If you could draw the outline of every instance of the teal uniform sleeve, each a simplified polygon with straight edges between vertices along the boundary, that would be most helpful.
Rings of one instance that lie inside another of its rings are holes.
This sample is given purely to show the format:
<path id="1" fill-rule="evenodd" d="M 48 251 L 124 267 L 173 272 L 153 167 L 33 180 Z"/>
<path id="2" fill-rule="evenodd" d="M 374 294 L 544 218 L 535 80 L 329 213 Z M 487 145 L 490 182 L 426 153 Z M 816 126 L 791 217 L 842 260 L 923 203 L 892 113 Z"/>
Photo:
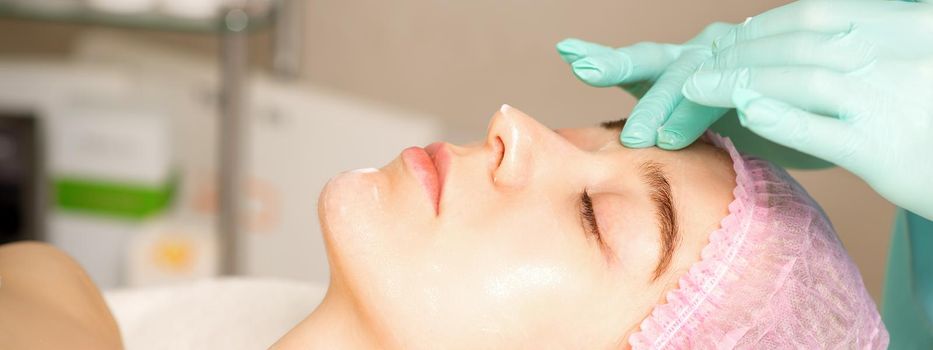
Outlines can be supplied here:
<path id="1" fill-rule="evenodd" d="M 898 209 L 891 241 L 884 288 L 882 316 L 890 335 L 890 349 L 933 349 L 933 221 L 927 220 L 920 216 L 903 209 Z"/>

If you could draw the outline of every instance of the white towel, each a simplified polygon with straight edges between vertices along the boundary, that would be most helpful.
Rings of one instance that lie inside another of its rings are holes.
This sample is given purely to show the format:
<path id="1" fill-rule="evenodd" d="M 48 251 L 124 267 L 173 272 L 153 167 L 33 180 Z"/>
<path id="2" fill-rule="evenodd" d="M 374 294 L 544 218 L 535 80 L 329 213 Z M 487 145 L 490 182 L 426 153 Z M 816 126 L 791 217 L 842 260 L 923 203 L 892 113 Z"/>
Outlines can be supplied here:
<path id="1" fill-rule="evenodd" d="M 326 286 L 294 281 L 250 278 L 226 278 L 200 281 L 188 284 L 138 289 L 115 290 L 105 292 L 105 298 L 113 313 L 120 328 L 124 344 L 128 350 L 167 349 L 266 349 L 294 326 L 312 312 L 322 299 L 326 291 Z"/>

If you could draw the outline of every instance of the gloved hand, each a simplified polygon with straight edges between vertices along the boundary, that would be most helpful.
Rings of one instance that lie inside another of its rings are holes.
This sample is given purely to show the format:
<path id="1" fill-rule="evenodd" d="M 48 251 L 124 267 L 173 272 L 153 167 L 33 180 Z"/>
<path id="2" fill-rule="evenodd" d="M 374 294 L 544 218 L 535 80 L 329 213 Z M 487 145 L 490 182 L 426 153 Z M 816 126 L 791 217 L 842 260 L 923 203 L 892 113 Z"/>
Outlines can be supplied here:
<path id="1" fill-rule="evenodd" d="M 681 45 L 645 42 L 617 49 L 573 39 L 564 40 L 556 46 L 563 60 L 571 64 L 574 74 L 587 84 L 598 87 L 619 86 L 639 99 L 620 135 L 620 140 L 626 147 L 639 148 L 657 146 L 664 149 L 674 150 L 683 148 L 694 142 L 708 127 L 723 135 L 730 137 L 738 148 L 744 152 L 766 158 L 785 167 L 802 168 L 822 168 L 832 165 L 822 160 L 769 141 L 740 126 L 734 110 L 723 108 L 703 106 L 683 98 L 681 90 L 684 83 L 697 68 L 712 55 L 711 45 L 716 38 L 728 32 L 734 25 L 723 23 L 713 23 L 705 28 L 699 35 Z"/>
<path id="2" fill-rule="evenodd" d="M 626 147 L 642 148 L 656 145 L 666 149 L 679 149 L 687 146 L 699 137 L 709 126 L 723 115 L 728 109 L 702 106 L 684 99 L 680 91 L 686 79 L 706 60 L 711 57 L 711 44 L 713 40 L 731 29 L 732 25 L 724 23 L 713 23 L 705 28 L 698 36 L 681 45 L 645 42 L 617 49 L 573 39 L 564 40 L 556 46 L 563 60 L 571 64 L 574 74 L 585 83 L 598 87 L 619 86 L 639 98 L 620 136 L 621 141 Z"/>
<path id="3" fill-rule="evenodd" d="M 893 1 L 852 0 L 848 1 L 800 1 L 763 13 L 734 28 L 713 43 L 713 57 L 683 85 L 683 93 L 689 100 L 705 105 L 738 109 L 741 124 L 762 137 L 832 162 L 856 174 L 889 201 L 928 219 L 933 219 L 933 4 Z"/>

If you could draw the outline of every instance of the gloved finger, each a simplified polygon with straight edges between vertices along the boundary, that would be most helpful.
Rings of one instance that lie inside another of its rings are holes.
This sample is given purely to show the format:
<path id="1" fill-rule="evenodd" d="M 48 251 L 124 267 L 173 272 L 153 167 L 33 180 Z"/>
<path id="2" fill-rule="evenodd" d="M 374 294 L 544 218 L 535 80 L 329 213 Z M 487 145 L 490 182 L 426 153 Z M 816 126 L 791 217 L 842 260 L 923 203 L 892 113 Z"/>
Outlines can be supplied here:
<path id="1" fill-rule="evenodd" d="M 673 111 L 667 121 L 658 129 L 657 146 L 663 149 L 672 150 L 677 150 L 688 146 L 703 134 L 703 132 L 725 114 L 729 109 L 723 108 L 703 106 L 684 98 Z"/>
<path id="2" fill-rule="evenodd" d="M 574 38 L 569 38 L 563 40 L 556 45 L 556 49 L 563 60 L 567 63 L 572 63 L 580 59 L 593 55 L 597 55 L 610 52 L 614 50 L 613 48 L 598 44 Z"/>
<path id="3" fill-rule="evenodd" d="M 797 1 L 768 11 L 753 17 L 748 18 L 744 23 L 736 26 L 726 34 L 714 41 L 713 46 L 714 52 L 731 46 L 738 42 L 756 39 L 777 34 L 801 31 L 810 31 L 832 33 L 847 31 L 857 23 L 865 21 L 870 21 L 880 23 L 891 23 L 885 21 L 891 19 L 883 16 L 897 16 L 903 13 L 908 13 L 918 5 L 900 1 L 876 1 L 872 0 L 850 1 L 843 3 L 822 0 L 824 1 Z"/>
<path id="4" fill-rule="evenodd" d="M 703 69 L 695 73 L 683 86 L 683 94 L 688 99 L 702 105 L 735 108 L 733 96 L 736 89 L 743 88 L 750 89 L 812 112 L 846 118 L 847 111 L 860 110 L 859 105 L 875 99 L 871 91 L 862 81 L 848 75 L 821 68 L 792 66 L 793 67 L 771 67 L 712 70 Z"/>
<path id="5" fill-rule="evenodd" d="M 621 141 L 626 147 L 639 148 L 654 146 L 656 142 L 658 128 L 666 121 L 675 108 L 683 99 L 681 88 L 687 79 L 710 55 L 708 50 L 693 49 L 684 51 L 682 55 L 668 67 L 651 88 L 638 102 L 630 115 L 620 136 Z"/>
<path id="6" fill-rule="evenodd" d="M 685 43 L 686 44 L 700 45 L 708 48 L 715 39 L 725 34 L 735 26 L 735 24 L 722 22 L 713 22 L 705 27 L 699 34 Z"/>
<path id="7" fill-rule="evenodd" d="M 817 32 L 793 32 L 740 42 L 714 54 L 712 68 L 723 69 L 746 67 L 779 66 L 791 66 L 795 65 L 810 66 L 817 66 L 842 72 L 850 72 L 867 66 L 874 62 L 876 58 L 874 45 L 867 41 L 858 38 L 851 32 L 845 32 L 834 34 L 829 34 Z"/>
<path id="8" fill-rule="evenodd" d="M 633 45 L 597 54 L 589 55 L 573 62 L 572 66 L 574 74 L 587 84 L 598 87 L 613 86 L 647 80 L 655 80 L 680 54 L 683 48 L 679 45 L 644 42 Z"/>
<path id="9" fill-rule="evenodd" d="M 823 169 L 836 166 L 824 160 L 775 143 L 755 133 L 741 124 L 736 109 L 731 109 L 709 128 L 720 135 L 728 136 L 736 147 L 746 154 L 764 158 L 786 168 L 803 169 Z"/>
<path id="10" fill-rule="evenodd" d="M 808 112 L 778 100 L 764 96 L 752 90 L 738 88 L 733 95 L 734 102 L 737 107 L 741 124 L 755 133 L 774 142 L 799 151 L 831 162 L 848 169 L 853 163 L 853 158 L 859 154 L 860 140 L 852 126 L 844 121 Z"/>

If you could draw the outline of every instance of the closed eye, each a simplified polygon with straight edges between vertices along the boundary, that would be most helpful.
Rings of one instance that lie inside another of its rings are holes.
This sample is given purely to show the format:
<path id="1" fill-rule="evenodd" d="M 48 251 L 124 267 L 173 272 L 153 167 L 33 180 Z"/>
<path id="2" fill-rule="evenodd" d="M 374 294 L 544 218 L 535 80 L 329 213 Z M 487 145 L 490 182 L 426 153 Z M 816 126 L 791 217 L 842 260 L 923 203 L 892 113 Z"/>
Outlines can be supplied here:
<path id="1" fill-rule="evenodd" d="M 588 192 L 585 188 L 581 196 L 581 205 L 580 213 L 582 220 L 584 223 L 584 228 L 587 233 L 595 237 L 601 246 L 603 244 L 600 230 L 596 219 L 591 197 L 589 196 Z"/>

